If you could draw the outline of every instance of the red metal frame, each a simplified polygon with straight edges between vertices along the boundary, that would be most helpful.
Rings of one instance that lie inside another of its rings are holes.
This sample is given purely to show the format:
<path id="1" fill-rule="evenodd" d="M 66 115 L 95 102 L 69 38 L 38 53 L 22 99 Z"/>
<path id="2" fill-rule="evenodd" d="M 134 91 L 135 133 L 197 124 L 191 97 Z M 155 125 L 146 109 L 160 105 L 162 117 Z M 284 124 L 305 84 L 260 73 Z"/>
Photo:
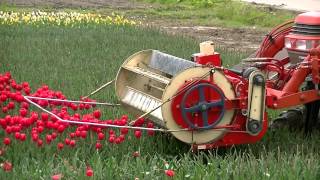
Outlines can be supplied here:
<path id="1" fill-rule="evenodd" d="M 266 85 L 266 108 L 277 109 L 288 108 L 294 106 L 302 105 L 313 101 L 320 100 L 320 92 L 317 88 L 312 90 L 300 90 L 301 86 L 309 75 L 316 87 L 320 84 L 320 46 L 304 51 L 309 54 L 302 62 L 293 67 L 285 68 L 290 61 L 289 57 L 279 60 L 274 59 L 275 55 L 284 48 L 284 43 L 285 37 L 303 40 L 320 40 L 320 35 L 310 36 L 306 36 L 293 34 L 289 34 L 292 26 L 292 20 L 277 27 L 269 33 L 262 43 L 259 49 L 255 54 L 255 58 L 266 57 L 261 61 L 257 61 L 251 65 L 265 72 L 274 72 L 277 76 L 276 80 L 272 79 L 267 80 Z M 191 146 L 195 149 L 207 149 L 225 146 L 231 146 L 237 144 L 243 144 L 254 143 L 260 140 L 266 132 L 268 127 L 267 115 L 266 111 L 262 125 L 262 129 L 258 135 L 252 135 L 248 133 L 246 129 L 247 118 L 242 111 L 247 109 L 248 93 L 248 80 L 240 75 L 221 67 L 221 63 L 220 56 L 216 55 L 206 56 L 195 53 L 194 59 L 198 64 L 220 67 L 226 77 L 231 83 L 236 93 L 236 98 L 231 100 L 226 99 L 224 109 L 235 109 L 236 113 L 231 124 L 221 127 L 214 127 L 214 129 L 226 130 L 225 135 L 220 139 L 212 143 Z M 320 12 L 314 13 L 305 13 L 300 15 L 295 19 L 295 23 L 314 25 L 320 25 Z M 180 119 L 176 106 L 181 101 L 177 98 L 173 104 L 172 110 L 175 115 L 175 119 Z M 215 97 L 207 99 L 207 101 L 214 100 Z M 209 83 L 214 84 L 213 78 Z M 181 126 L 187 127 L 185 124 Z M 196 96 L 193 101 L 197 99 Z"/>

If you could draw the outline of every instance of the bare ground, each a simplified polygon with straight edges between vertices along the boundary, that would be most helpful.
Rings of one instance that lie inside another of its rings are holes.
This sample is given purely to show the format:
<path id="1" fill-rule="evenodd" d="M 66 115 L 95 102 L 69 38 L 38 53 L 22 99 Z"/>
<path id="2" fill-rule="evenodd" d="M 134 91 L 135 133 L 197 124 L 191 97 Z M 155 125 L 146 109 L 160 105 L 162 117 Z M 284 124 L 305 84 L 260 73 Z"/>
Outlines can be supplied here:
<path id="1" fill-rule="evenodd" d="M 238 50 L 236 51 L 252 52 L 258 48 L 260 43 L 267 32 L 266 30 L 261 30 L 253 28 L 230 28 L 207 26 L 177 26 L 173 25 L 169 26 L 162 26 L 161 29 L 172 34 L 185 35 L 193 38 L 200 42 L 203 41 L 212 40 L 217 45 L 224 48 Z"/>
<path id="2" fill-rule="evenodd" d="M 201 41 L 210 40 L 214 41 L 217 45 L 225 48 L 239 50 L 247 52 L 252 52 L 259 47 L 260 43 L 267 32 L 267 30 L 264 30 L 252 28 L 229 28 L 206 26 L 198 26 L 195 24 L 186 24 L 176 23 L 171 21 L 167 21 L 156 19 L 137 19 L 142 21 L 146 25 L 157 27 L 164 31 L 172 34 L 183 35 L 191 37 L 200 42 Z M 0 0 L 1 3 L 5 3 L 11 5 L 20 6 L 35 7 L 43 7 L 66 8 L 110 8 L 118 10 L 138 9 L 153 8 L 151 5 L 133 1 L 129 0 Z"/>

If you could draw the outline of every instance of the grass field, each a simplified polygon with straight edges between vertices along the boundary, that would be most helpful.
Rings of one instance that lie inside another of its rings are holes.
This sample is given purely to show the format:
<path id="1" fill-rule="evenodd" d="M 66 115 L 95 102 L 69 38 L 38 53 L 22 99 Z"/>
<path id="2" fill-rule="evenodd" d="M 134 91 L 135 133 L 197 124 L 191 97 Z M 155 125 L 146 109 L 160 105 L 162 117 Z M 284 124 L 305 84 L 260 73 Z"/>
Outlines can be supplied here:
<path id="1" fill-rule="evenodd" d="M 242 27 L 246 26 L 265 27 L 270 28 L 286 21 L 290 20 L 296 16 L 298 12 L 292 12 L 283 10 L 268 6 L 259 6 L 248 3 L 246 3 L 236 0 L 140 0 L 142 1 L 160 5 L 145 11 L 136 10 L 135 14 L 146 14 L 152 17 L 160 18 L 169 21 L 174 21 L 183 24 L 193 24 L 209 26 L 215 25 L 213 26 Z"/>
<path id="2" fill-rule="evenodd" d="M 0 179 L 49 179 L 52 175 L 62 173 L 64 179 L 86 179 L 85 170 L 88 163 L 94 171 L 93 179 L 164 179 L 168 178 L 164 172 L 167 163 L 175 172 L 174 179 L 320 179 L 320 145 L 319 132 L 306 139 L 300 133 L 290 133 L 285 130 L 281 132 L 268 132 L 261 142 L 251 145 L 244 145 L 230 148 L 199 152 L 194 154 L 189 151 L 189 146 L 182 144 L 169 135 L 157 133 L 154 137 L 144 137 L 138 140 L 134 138 L 128 140 L 120 145 L 111 145 L 106 142 L 104 148 L 100 151 L 96 151 L 89 138 L 85 142 L 80 142 L 75 149 L 67 148 L 58 153 L 55 143 L 40 149 L 33 145 L 29 136 L 26 143 L 14 142 L 4 155 L 0 157 L 0 162 L 7 160 L 11 161 L 14 167 L 12 172 L 5 172 L 0 169 Z M 116 72 L 123 61 L 130 55 L 137 51 L 144 49 L 158 49 L 164 52 L 188 59 L 191 54 L 198 51 L 198 44 L 193 40 L 183 37 L 172 36 L 153 30 L 129 26 L 84 25 L 78 28 L 73 27 L 18 25 L 9 26 L 0 24 L 0 74 L 9 70 L 18 82 L 29 81 L 33 90 L 44 84 L 48 84 L 52 89 L 60 90 L 73 99 L 78 99 L 81 95 L 85 95 L 98 86 L 114 78 Z M 246 55 L 222 50 L 224 64 L 235 64 Z M 99 100 L 106 100 L 110 102 L 117 102 L 112 88 L 94 97 Z M 110 109 L 104 108 L 104 118 L 116 118 L 125 113 L 122 109 Z M 134 151 L 140 151 L 140 157 L 132 157 Z M 4 132 L 0 130 L 0 139 L 4 138 Z M 0 117 L 4 116 L 0 112 Z"/>
<path id="3" fill-rule="evenodd" d="M 155 22 L 160 23 L 167 22 L 163 24 L 171 23 L 177 25 L 184 25 L 189 26 L 193 25 L 202 26 L 217 26 L 237 28 L 242 27 L 250 27 L 254 26 L 260 28 L 271 28 L 284 22 L 293 19 L 298 13 L 298 12 L 283 10 L 268 6 L 258 6 L 236 0 L 133 0 L 135 1 L 144 3 L 153 8 L 139 8 L 135 7 L 127 8 L 111 8 L 107 6 L 97 8 L 75 7 L 71 7 L 66 4 L 66 8 L 62 9 L 65 11 L 89 12 L 105 14 L 109 14 L 113 12 L 129 17 L 133 17 L 145 23 Z M 7 11 L 31 11 L 35 9 L 32 7 L 17 7 L 4 3 L 0 3 L 0 10 Z M 50 6 L 37 7 L 49 11 L 54 11 L 58 10 Z"/>

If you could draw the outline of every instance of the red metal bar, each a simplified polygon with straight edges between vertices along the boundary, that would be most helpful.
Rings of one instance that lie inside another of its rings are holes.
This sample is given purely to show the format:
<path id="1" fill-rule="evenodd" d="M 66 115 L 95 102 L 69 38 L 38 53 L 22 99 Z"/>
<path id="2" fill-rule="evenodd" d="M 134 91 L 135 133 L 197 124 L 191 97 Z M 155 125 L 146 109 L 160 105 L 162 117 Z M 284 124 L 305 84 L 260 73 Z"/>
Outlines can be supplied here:
<path id="1" fill-rule="evenodd" d="M 289 93 L 294 93 L 298 92 L 300 86 L 305 80 L 306 76 L 310 73 L 310 69 L 308 68 L 299 68 L 293 72 L 292 76 L 288 82 L 285 85 L 283 89 L 284 92 Z"/>
<path id="2" fill-rule="evenodd" d="M 288 94 L 290 95 L 285 95 L 279 94 L 279 97 L 276 95 L 269 96 L 267 100 L 267 105 L 269 108 L 276 109 L 288 108 L 290 107 L 299 105 L 304 104 L 315 101 L 320 99 L 320 95 L 318 91 L 319 90 L 308 90 L 310 91 L 305 91 L 296 93 Z"/>

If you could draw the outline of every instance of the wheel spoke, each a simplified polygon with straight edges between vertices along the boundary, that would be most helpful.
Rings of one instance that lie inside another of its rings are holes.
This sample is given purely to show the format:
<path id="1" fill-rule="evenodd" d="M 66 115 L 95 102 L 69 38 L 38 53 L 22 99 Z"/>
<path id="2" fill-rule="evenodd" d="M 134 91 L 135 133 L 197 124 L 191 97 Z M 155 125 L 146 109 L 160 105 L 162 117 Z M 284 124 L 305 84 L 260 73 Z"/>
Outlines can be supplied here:
<path id="1" fill-rule="evenodd" d="M 208 112 L 207 111 L 203 111 L 202 114 L 203 126 L 206 127 L 209 125 L 208 120 L 208 113 L 207 115 Z"/>
<path id="2" fill-rule="evenodd" d="M 196 112 L 201 110 L 201 105 L 197 105 L 187 108 L 183 109 L 187 112 Z"/>
<path id="3" fill-rule="evenodd" d="M 200 86 L 198 90 L 199 94 L 199 102 L 201 102 L 205 101 L 205 92 L 203 86 Z"/>
<path id="4" fill-rule="evenodd" d="M 221 99 L 217 101 L 213 101 L 209 103 L 207 103 L 208 107 L 212 108 L 211 107 L 223 106 L 223 101 Z"/>

